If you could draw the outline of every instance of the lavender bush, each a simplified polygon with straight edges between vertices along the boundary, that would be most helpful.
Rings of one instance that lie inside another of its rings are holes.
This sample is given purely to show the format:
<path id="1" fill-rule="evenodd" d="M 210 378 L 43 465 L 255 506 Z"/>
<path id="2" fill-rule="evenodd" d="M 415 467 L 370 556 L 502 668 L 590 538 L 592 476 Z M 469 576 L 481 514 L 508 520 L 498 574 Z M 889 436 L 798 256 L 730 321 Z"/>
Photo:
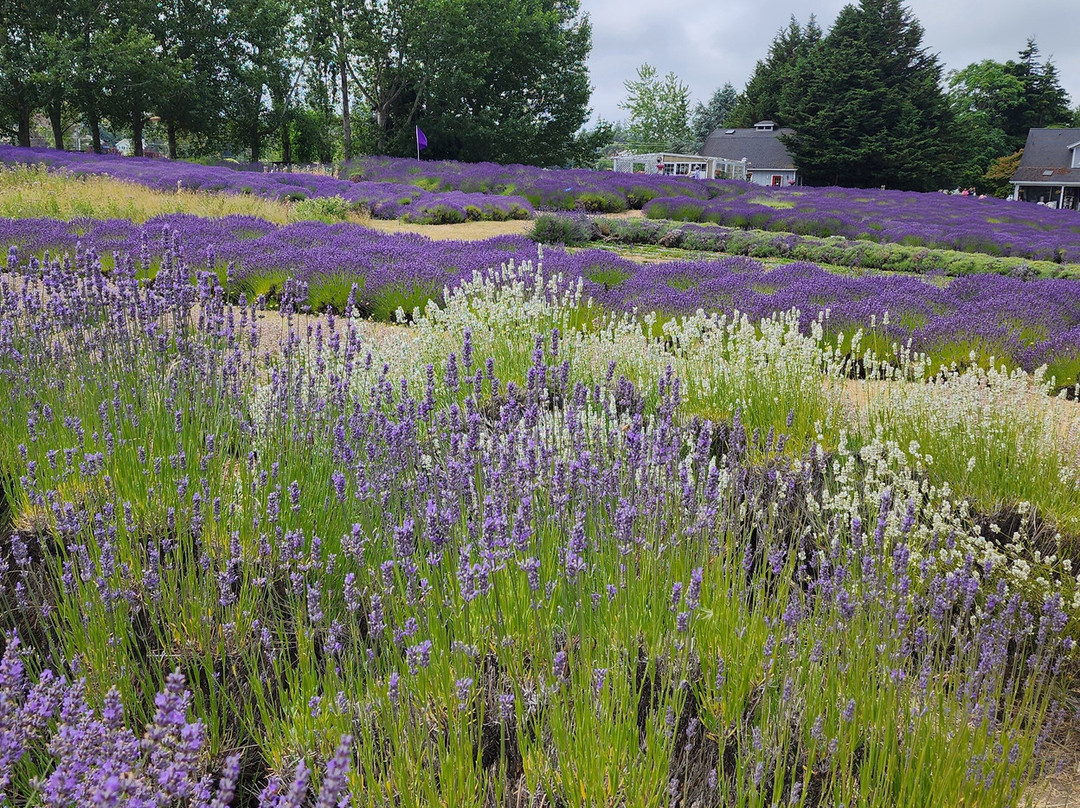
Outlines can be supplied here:
<path id="1" fill-rule="evenodd" d="M 715 223 L 740 228 L 777 231 L 822 237 L 838 235 L 853 239 L 1010 256 L 1066 263 L 1080 263 L 1080 220 L 1075 211 L 1049 209 L 1041 206 L 989 198 L 978 199 L 948 195 L 895 191 L 834 188 L 778 189 L 744 186 L 743 193 L 721 195 L 707 201 L 695 201 L 681 196 L 654 199 L 643 208 L 649 218 Z"/>
<path id="2" fill-rule="evenodd" d="M 219 771 L 217 795 L 260 794 L 263 805 L 297 806 L 318 787 L 319 804 L 334 805 L 346 788 L 353 805 L 803 805 L 1016 804 L 1040 767 L 1040 751 L 1064 710 L 1054 699 L 1072 656 L 1080 599 L 1068 568 L 1040 555 L 1034 575 L 1023 520 L 1008 543 L 982 531 L 979 516 L 912 465 L 896 442 L 826 443 L 811 435 L 791 452 L 785 431 L 748 428 L 741 406 L 722 419 L 691 417 L 683 400 L 694 387 L 723 385 L 723 369 L 785 367 L 823 389 L 818 343 L 778 320 L 761 328 L 698 316 L 673 334 L 673 363 L 696 341 L 717 351 L 700 379 L 661 368 L 647 388 L 610 348 L 619 332 L 645 334 L 654 320 L 613 316 L 595 336 L 571 328 L 583 306 L 577 286 L 522 269 L 478 278 L 416 324 L 417 339 L 391 368 L 350 319 L 302 317 L 303 280 L 285 279 L 273 343 L 251 301 L 230 305 L 217 277 L 169 248 L 150 284 L 137 278 L 136 259 L 121 256 L 107 276 L 91 250 L 55 258 L 0 280 L 0 487 L 8 514 L 2 542 L 1 618 L 27 645 L 26 665 L 82 678 L 80 718 L 50 712 L 2 789 L 9 800 L 41 800 L 49 781 L 96 766 L 101 747 L 57 746 L 50 760 L 39 744 L 80 721 L 111 731 L 131 752 L 122 763 L 155 804 L 208 797 L 207 772 Z M 163 710 L 179 738 L 208 755 L 195 767 L 130 743 Z M 43 672 L 14 682 L 0 702 L 4 733 L 42 691 L 60 680 Z M 147 699 L 175 669 L 193 686 L 189 701 L 173 677 L 154 706 Z M 752 386 L 731 393 L 758 407 Z"/>
<path id="3" fill-rule="evenodd" d="M 705 225 L 653 219 L 617 219 L 576 214 L 542 214 L 536 220 L 529 237 L 541 243 L 583 246 L 593 243 L 628 245 L 651 245 L 666 249 L 722 253 L 760 258 L 796 259 L 844 268 L 955 275 L 995 273 L 1029 279 L 1037 277 L 1077 277 L 1077 266 L 1010 256 L 999 256 L 853 239 L 836 236 L 823 238 L 762 230 L 747 230 L 719 225 Z"/>
<path id="4" fill-rule="evenodd" d="M 664 175 L 641 175 L 581 169 L 538 169 L 532 166 L 485 163 L 461 163 L 453 161 L 419 161 L 386 157 L 366 157 L 347 164 L 342 172 L 358 180 L 418 187 L 432 191 L 457 191 L 495 195 L 515 194 L 524 197 L 538 210 L 571 210 L 614 213 L 640 208 L 647 202 L 658 197 L 682 197 L 703 201 L 718 195 L 737 193 L 742 185 L 728 181 L 700 180 Z"/>
<path id="5" fill-rule="evenodd" d="M 610 311 L 657 311 L 664 319 L 702 309 L 714 313 L 744 312 L 755 321 L 795 309 L 803 312 L 804 331 L 819 312 L 829 311 L 825 338 L 862 331 L 864 343 L 886 358 L 905 346 L 936 358 L 935 369 L 953 364 L 991 366 L 997 361 L 1032 371 L 1045 363 L 1061 388 L 1076 384 L 1080 370 L 1080 281 L 977 275 L 948 279 L 928 273 L 925 278 L 894 274 L 836 274 L 802 261 L 771 268 L 745 258 L 639 264 L 602 250 L 567 251 L 549 247 L 544 256 L 548 268 L 572 280 L 583 279 L 585 296 Z M 354 284 L 353 304 L 364 315 L 392 321 L 398 307 L 409 313 L 486 269 L 536 256 L 536 246 L 523 237 L 501 237 L 480 242 L 431 241 L 419 236 L 382 234 L 347 223 L 300 222 L 282 228 L 253 217 L 202 218 L 173 214 L 138 225 L 122 220 L 0 220 L 0 243 L 17 247 L 8 257 L 12 269 L 39 261 L 47 250 L 73 251 L 78 244 L 111 262 L 114 251 L 136 255 L 141 273 L 153 274 L 166 253 L 215 272 L 233 299 L 240 293 L 277 301 L 289 276 L 305 282 L 309 307 L 344 312 Z"/>

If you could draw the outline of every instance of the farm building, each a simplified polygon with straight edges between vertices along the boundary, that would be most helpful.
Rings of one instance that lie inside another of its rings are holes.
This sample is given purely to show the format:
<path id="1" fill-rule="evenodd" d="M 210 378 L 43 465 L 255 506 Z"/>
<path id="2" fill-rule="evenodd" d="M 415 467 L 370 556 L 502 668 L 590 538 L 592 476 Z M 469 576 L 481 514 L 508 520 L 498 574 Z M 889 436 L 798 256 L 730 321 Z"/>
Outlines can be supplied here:
<path id="1" fill-rule="evenodd" d="M 1058 129 L 1032 128 L 1029 132 L 1019 165 L 1011 180 L 1014 190 L 1011 198 L 1039 203 L 1058 208 L 1080 209 L 1080 129 Z"/>
<path id="2" fill-rule="evenodd" d="M 634 154 L 627 153 L 616 155 L 613 159 L 613 168 L 615 172 L 657 174 L 703 178 L 711 178 L 716 174 L 718 160 L 703 156 L 661 152 L 652 153 Z"/>
<path id="3" fill-rule="evenodd" d="M 747 170 L 746 179 L 754 184 L 780 187 L 799 184 L 798 173 L 791 156 L 779 137 L 793 132 L 788 128 L 778 128 L 774 122 L 766 120 L 756 123 L 753 128 L 718 128 L 708 137 L 702 150 L 703 155 L 729 160 L 745 161 Z"/>

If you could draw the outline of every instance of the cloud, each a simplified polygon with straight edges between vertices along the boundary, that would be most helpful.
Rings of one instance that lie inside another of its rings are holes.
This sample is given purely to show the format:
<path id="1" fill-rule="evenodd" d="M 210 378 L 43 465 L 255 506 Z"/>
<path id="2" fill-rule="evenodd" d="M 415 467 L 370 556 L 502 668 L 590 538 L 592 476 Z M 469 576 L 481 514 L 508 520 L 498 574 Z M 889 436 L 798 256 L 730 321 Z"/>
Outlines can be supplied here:
<path id="1" fill-rule="evenodd" d="M 765 57 L 772 39 L 793 14 L 804 25 L 812 12 L 826 32 L 845 3 L 841 0 L 824 0 L 812 6 L 792 0 L 761 3 L 756 0 L 665 0 L 581 0 L 581 9 L 590 15 L 593 31 L 593 48 L 589 63 L 593 91 L 593 118 L 616 120 L 626 116 L 617 105 L 625 99 L 624 82 L 634 76 L 639 65 L 648 61 L 662 75 L 672 71 L 689 86 L 692 100 L 706 101 L 715 89 L 729 81 L 740 91 L 753 71 L 757 61 Z M 1062 84 L 1071 95 L 1073 107 L 1080 102 L 1080 49 L 1073 47 L 1075 28 L 1074 0 L 1042 0 L 1037 4 L 1027 4 L 1021 13 L 1013 0 L 911 0 L 906 4 L 925 29 L 923 45 L 938 56 L 947 72 L 987 58 L 1002 61 L 1016 57 L 1030 35 L 1036 37 L 1042 58 L 1052 57 Z"/>

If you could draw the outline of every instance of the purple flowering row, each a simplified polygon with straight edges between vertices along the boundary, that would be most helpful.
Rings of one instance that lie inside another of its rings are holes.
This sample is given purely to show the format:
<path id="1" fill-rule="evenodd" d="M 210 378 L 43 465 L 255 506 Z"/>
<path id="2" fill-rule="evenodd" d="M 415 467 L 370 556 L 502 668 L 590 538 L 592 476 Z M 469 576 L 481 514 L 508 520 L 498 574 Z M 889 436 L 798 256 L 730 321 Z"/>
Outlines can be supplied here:
<path id="1" fill-rule="evenodd" d="M 437 223 L 481 218 L 489 219 L 530 218 L 533 210 L 529 202 L 520 196 L 496 198 L 480 193 L 461 193 L 450 195 L 430 192 L 414 186 L 408 187 L 378 182 L 355 182 L 315 173 L 277 171 L 245 171 L 223 166 L 207 166 L 179 161 L 61 152 L 48 149 L 27 149 L 0 145 L 0 164 L 45 164 L 52 170 L 63 170 L 75 175 L 101 175 L 167 192 L 182 190 L 256 195 L 271 199 L 296 200 L 325 197 L 340 197 L 355 208 L 368 211 L 374 218 L 393 219 L 408 215 L 412 221 Z M 436 210 L 440 205 L 448 210 L 440 215 Z"/>
<path id="2" fill-rule="evenodd" d="M 720 194 L 736 192 L 739 185 L 728 181 L 698 180 L 666 175 L 643 175 L 583 169 L 539 169 L 532 166 L 446 161 L 420 162 L 403 158 L 381 157 L 366 157 L 347 163 L 343 171 L 356 180 L 421 187 L 433 190 L 503 195 L 512 194 L 525 197 L 538 210 L 576 210 L 590 212 L 616 212 L 641 208 L 647 201 L 660 197 L 688 198 L 703 201 Z"/>
<path id="3" fill-rule="evenodd" d="M 679 197 L 655 199 L 644 207 L 647 217 L 713 223 L 742 228 L 789 232 L 802 235 L 839 236 L 865 240 L 1070 263 L 1080 263 L 1080 216 L 1074 211 L 1049 209 L 1041 206 L 992 198 L 979 199 L 941 194 L 868 189 L 822 188 L 775 189 L 743 187 L 741 193 L 727 193 L 703 202 Z"/>
<path id="4" fill-rule="evenodd" d="M 1062 385 L 1074 384 L 1080 365 L 1080 280 L 1026 280 L 996 275 L 970 275 L 943 282 L 898 274 L 840 275 L 803 261 L 770 268 L 746 257 L 640 264 L 603 250 L 568 251 L 550 247 L 542 253 L 546 270 L 585 280 L 585 294 L 611 311 L 656 311 L 666 317 L 703 310 L 726 314 L 737 310 L 757 319 L 798 308 L 804 315 L 804 327 L 822 311 L 829 310 L 829 334 L 873 329 L 880 350 L 910 341 L 915 350 L 964 363 L 973 350 L 982 362 L 991 356 L 1031 371 L 1046 363 Z M 350 224 L 298 223 L 280 227 L 253 217 L 235 216 L 214 220 L 179 214 L 159 217 L 141 225 L 125 221 L 0 220 L 0 245 L 18 248 L 8 256 L 12 270 L 47 251 L 73 251 L 77 245 L 103 256 L 127 253 L 143 267 L 153 267 L 167 250 L 183 255 L 190 264 L 229 273 L 234 291 L 274 295 L 288 276 L 305 282 L 312 294 L 308 305 L 342 311 L 353 282 L 360 287 L 356 300 L 362 314 L 391 318 L 399 304 L 409 311 L 486 269 L 537 258 L 536 247 L 524 237 L 502 237 L 476 242 L 433 241 L 411 234 L 384 234 Z"/>
<path id="5" fill-rule="evenodd" d="M 45 164 L 51 169 L 78 174 L 103 175 L 166 192 L 181 190 L 254 194 L 272 199 L 300 199 L 337 196 L 383 220 L 406 216 L 412 221 L 436 224 L 482 218 L 499 219 L 532 217 L 534 209 L 558 210 L 619 211 L 641 207 L 646 200 L 661 196 L 686 195 L 704 200 L 726 188 L 724 183 L 685 180 L 681 178 L 622 174 L 584 170 L 547 170 L 526 166 L 420 162 L 397 158 L 368 158 L 346 166 L 349 179 L 304 172 L 241 170 L 224 166 L 206 166 L 184 162 L 0 146 L 0 164 Z"/>

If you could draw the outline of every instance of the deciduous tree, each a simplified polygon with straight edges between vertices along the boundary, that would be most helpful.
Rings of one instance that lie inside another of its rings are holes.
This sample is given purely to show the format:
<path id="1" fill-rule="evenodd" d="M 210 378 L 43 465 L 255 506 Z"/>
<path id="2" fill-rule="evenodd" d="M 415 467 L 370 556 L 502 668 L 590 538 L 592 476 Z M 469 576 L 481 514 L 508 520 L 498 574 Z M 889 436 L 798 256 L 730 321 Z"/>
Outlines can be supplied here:
<path id="1" fill-rule="evenodd" d="M 502 0 L 440 0 L 432 14 L 440 29 L 431 37 L 432 53 L 425 67 L 421 126 L 428 135 L 430 156 L 471 161 L 484 160 L 561 166 L 575 159 L 575 136 L 588 118 L 590 89 L 586 61 L 591 45 L 591 25 L 588 16 L 580 13 L 578 0 L 520 0 L 511 4 Z"/>
<path id="2" fill-rule="evenodd" d="M 619 107 L 629 112 L 628 128 L 631 141 L 637 151 L 684 150 L 691 138 L 689 119 L 689 88 L 680 81 L 675 73 L 670 72 L 661 78 L 653 66 L 646 63 L 638 68 L 636 78 L 626 81 L 627 98 Z"/>

